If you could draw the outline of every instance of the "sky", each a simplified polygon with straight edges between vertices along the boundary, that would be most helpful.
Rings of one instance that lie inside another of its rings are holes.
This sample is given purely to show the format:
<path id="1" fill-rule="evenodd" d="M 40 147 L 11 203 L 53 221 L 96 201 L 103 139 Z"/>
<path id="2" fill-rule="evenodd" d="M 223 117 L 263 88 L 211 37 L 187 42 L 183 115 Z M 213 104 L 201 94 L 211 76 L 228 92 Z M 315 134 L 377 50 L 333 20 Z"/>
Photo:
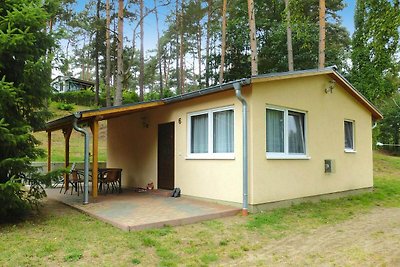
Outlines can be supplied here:
<path id="1" fill-rule="evenodd" d="M 342 16 L 343 25 L 347 28 L 351 35 L 353 34 L 354 30 L 354 18 L 355 6 L 356 0 L 345 0 L 345 2 L 347 6 L 338 14 Z"/>
<path id="2" fill-rule="evenodd" d="M 156 30 L 156 20 L 154 14 L 149 14 L 144 21 L 144 42 L 145 50 L 154 49 L 156 48 L 157 33 Z M 356 0 L 344 0 L 346 7 L 338 14 L 342 17 L 343 25 L 347 28 L 351 35 L 353 34 L 354 30 L 354 16 L 355 4 Z M 163 23 L 166 19 L 169 13 L 169 9 L 166 7 L 159 7 L 159 23 L 161 32 L 165 27 L 166 23 Z M 125 21 L 124 34 L 130 41 L 129 45 L 131 45 L 132 35 L 132 26 L 130 26 Z M 87 2 L 90 2 L 87 0 L 77 0 L 77 4 L 76 6 L 77 10 L 82 10 Z M 150 9 L 154 7 L 154 0 L 145 0 L 145 6 Z M 137 45 L 139 40 L 137 38 Z M 139 31 L 137 29 L 137 34 Z"/>

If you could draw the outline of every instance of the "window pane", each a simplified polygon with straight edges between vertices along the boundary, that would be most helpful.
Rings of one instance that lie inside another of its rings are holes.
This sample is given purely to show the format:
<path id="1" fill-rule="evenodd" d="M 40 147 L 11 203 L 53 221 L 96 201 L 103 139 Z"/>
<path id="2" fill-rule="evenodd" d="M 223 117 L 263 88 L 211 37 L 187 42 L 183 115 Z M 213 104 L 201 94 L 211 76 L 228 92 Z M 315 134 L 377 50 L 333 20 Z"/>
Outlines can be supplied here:
<path id="1" fill-rule="evenodd" d="M 207 153 L 208 151 L 208 114 L 201 114 L 203 115 L 191 116 L 191 153 Z"/>
<path id="2" fill-rule="evenodd" d="M 234 114 L 233 110 L 226 110 L 228 111 L 214 112 L 213 115 L 213 153 L 232 153 L 234 145 L 233 146 L 234 140 L 234 124 L 233 126 L 234 117 L 233 119 Z"/>
<path id="3" fill-rule="evenodd" d="M 304 135 L 305 137 L 304 126 L 304 115 L 305 114 L 301 113 L 290 111 L 289 110 L 288 115 L 288 137 L 289 149 L 289 153 L 300 154 L 304 154 L 305 152 L 305 140 Z"/>
<path id="4" fill-rule="evenodd" d="M 354 149 L 353 132 L 353 123 L 349 121 L 345 121 L 344 123 L 345 141 L 345 148 L 348 149 Z"/>
<path id="5" fill-rule="evenodd" d="M 266 129 L 267 135 L 267 152 L 279 152 L 283 153 L 284 151 L 284 112 L 282 111 L 267 109 L 267 113 L 266 117 L 267 123 L 266 122 L 267 131 Z"/>

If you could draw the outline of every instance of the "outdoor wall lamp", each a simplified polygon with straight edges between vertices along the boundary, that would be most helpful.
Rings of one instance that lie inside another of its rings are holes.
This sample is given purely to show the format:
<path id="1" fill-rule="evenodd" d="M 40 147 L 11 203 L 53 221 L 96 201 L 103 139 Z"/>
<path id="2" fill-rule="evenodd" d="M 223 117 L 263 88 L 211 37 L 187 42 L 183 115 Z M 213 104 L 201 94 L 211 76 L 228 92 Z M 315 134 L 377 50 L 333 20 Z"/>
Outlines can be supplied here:
<path id="1" fill-rule="evenodd" d="M 149 126 L 148 118 L 144 116 L 145 117 L 141 117 L 142 125 L 143 128 L 148 128 Z"/>
<path id="2" fill-rule="evenodd" d="M 330 80 L 328 85 L 325 89 L 325 93 L 327 94 L 329 93 L 333 93 L 333 90 L 336 83 L 334 80 Z"/>

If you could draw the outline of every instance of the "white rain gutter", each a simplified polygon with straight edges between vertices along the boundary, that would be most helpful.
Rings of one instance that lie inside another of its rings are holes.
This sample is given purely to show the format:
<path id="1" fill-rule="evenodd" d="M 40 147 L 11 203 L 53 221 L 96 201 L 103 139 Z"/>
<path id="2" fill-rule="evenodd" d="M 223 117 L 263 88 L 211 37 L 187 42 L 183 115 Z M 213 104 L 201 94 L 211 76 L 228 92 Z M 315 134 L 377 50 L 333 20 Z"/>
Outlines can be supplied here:
<path id="1" fill-rule="evenodd" d="M 242 126 L 243 140 L 242 138 L 243 146 L 243 196 L 242 213 L 243 217 L 248 215 L 248 137 L 247 108 L 247 103 L 241 93 L 241 83 L 236 81 L 233 85 L 234 89 L 235 89 L 236 97 L 241 101 L 242 105 Z"/>
<path id="2" fill-rule="evenodd" d="M 85 205 L 89 203 L 88 199 L 89 191 L 89 187 L 88 185 L 89 181 L 88 176 L 89 178 L 89 137 L 88 133 L 85 129 L 78 127 L 77 122 L 80 117 L 81 119 L 81 113 L 77 111 L 74 115 L 73 128 L 77 131 L 83 134 L 85 139 L 84 144 L 84 197 L 83 204 L 86 204 Z"/>

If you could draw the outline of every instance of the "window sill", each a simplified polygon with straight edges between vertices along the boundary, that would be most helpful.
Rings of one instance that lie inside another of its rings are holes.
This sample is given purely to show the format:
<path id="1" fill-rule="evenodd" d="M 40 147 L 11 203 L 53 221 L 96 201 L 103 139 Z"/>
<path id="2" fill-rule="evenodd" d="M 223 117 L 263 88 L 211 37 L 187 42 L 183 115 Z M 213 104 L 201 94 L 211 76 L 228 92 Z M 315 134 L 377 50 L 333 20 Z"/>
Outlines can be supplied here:
<path id="1" fill-rule="evenodd" d="M 350 149 L 345 149 L 344 152 L 347 153 L 355 153 L 358 151 Z"/>
<path id="2" fill-rule="evenodd" d="M 266 158 L 268 160 L 308 160 L 312 158 L 306 155 L 268 155 L 267 153 Z"/>
<path id="3" fill-rule="evenodd" d="M 235 159 L 235 155 L 233 154 L 189 154 L 191 155 L 187 155 L 185 159 L 188 160 L 233 160 Z"/>

